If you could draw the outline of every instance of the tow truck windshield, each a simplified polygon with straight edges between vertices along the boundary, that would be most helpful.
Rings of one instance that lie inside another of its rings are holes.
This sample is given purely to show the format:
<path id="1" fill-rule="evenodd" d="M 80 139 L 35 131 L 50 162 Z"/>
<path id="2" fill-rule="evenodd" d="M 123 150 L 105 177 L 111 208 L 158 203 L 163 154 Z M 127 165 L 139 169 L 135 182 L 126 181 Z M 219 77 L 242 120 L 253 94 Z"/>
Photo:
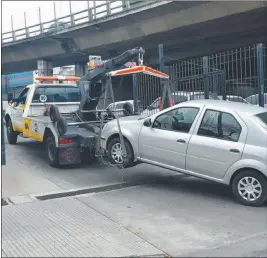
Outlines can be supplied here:
<path id="1" fill-rule="evenodd" d="M 78 87 L 68 86 L 53 86 L 51 87 L 46 86 L 42 87 L 38 87 L 35 92 L 33 98 L 32 102 L 34 103 L 38 103 L 43 102 L 41 96 L 46 96 L 46 101 L 44 102 L 80 102 L 81 98 L 81 95 L 80 90 Z"/>

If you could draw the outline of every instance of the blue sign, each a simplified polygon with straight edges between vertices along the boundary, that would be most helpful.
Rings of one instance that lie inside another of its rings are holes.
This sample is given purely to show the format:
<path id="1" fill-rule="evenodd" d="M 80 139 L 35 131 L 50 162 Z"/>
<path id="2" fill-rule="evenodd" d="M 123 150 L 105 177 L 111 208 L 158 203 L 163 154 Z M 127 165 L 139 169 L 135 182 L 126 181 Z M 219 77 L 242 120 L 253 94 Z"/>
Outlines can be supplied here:
<path id="1" fill-rule="evenodd" d="M 3 75 L 2 74 L 1 82 L 2 88 L 2 92 L 6 92 L 7 87 L 9 89 L 10 89 L 18 87 L 23 87 L 33 83 L 34 80 L 32 71 L 28 72 L 24 72 L 15 74 Z"/>

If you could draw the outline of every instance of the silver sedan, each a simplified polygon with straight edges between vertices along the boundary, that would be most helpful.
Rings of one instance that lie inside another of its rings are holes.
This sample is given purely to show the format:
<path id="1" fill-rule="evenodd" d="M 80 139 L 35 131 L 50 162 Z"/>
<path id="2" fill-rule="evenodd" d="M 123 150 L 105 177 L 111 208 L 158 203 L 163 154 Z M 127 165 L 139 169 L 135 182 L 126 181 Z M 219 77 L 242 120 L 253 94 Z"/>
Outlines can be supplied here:
<path id="1" fill-rule="evenodd" d="M 123 164 L 127 167 L 143 162 L 221 183 L 229 185 L 232 189 L 234 195 L 238 201 L 246 205 L 261 206 L 267 199 L 267 112 L 265 108 L 239 103 L 216 100 L 195 100 L 181 103 L 148 117 L 140 116 L 123 117 L 119 119 L 122 133 L 124 137 L 123 144 L 120 140 L 119 132 L 116 120 L 107 123 L 103 129 L 104 139 L 101 146 L 107 151 L 110 162 L 117 164 Z M 122 154 L 125 149 L 125 155 Z"/>

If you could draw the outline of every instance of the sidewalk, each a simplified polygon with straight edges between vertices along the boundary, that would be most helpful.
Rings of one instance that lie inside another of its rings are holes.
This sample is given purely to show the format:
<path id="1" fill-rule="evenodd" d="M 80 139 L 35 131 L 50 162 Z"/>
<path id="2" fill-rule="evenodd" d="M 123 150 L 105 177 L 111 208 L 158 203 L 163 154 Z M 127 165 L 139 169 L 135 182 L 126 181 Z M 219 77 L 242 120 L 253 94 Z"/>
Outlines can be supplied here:
<path id="1" fill-rule="evenodd" d="M 23 163 L 18 161 L 13 155 L 8 154 L 8 148 L 7 150 L 8 158 L 8 162 L 6 166 L 2 166 L 2 198 L 8 198 L 15 203 L 19 203 L 20 201 L 24 201 L 28 198 L 30 194 L 34 194 L 46 192 L 61 191 L 63 190 L 55 184 L 49 180 L 40 175 L 36 170 L 31 169 Z"/>
<path id="2" fill-rule="evenodd" d="M 6 257 L 106 257 L 150 256 L 165 256 L 162 252 L 147 242 L 110 219 L 75 198 L 70 197 L 53 200 L 41 201 L 16 205 L 9 205 L 2 207 L 2 256 Z"/>

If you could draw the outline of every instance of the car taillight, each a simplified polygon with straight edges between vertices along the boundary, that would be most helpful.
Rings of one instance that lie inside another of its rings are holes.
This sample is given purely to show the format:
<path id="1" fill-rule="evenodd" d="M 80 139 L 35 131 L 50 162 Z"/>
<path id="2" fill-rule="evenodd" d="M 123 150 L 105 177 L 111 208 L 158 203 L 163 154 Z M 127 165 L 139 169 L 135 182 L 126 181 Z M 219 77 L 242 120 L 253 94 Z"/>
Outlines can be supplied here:
<path id="1" fill-rule="evenodd" d="M 72 138 L 60 138 L 59 140 L 59 144 L 69 144 L 73 142 Z"/>

